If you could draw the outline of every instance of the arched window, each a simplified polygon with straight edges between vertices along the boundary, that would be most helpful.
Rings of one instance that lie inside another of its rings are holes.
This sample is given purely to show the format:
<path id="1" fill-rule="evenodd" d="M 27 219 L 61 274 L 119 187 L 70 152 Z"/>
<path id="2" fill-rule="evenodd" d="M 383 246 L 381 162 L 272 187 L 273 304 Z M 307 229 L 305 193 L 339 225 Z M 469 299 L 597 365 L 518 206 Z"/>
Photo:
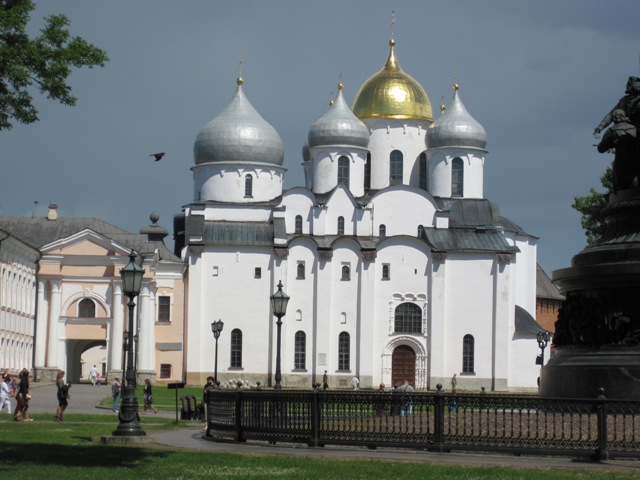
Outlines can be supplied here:
<path id="1" fill-rule="evenodd" d="M 350 371 L 350 335 L 346 332 L 342 332 L 339 334 L 338 357 L 338 370 L 345 371 Z"/>
<path id="2" fill-rule="evenodd" d="M 394 329 L 395 333 L 422 333 L 422 309 L 413 303 L 402 303 L 396 307 L 394 318 Z"/>
<path id="3" fill-rule="evenodd" d="M 85 298 L 79 302 L 78 309 L 78 317 L 83 318 L 95 318 L 95 304 L 93 300 Z"/>
<path id="4" fill-rule="evenodd" d="M 419 225 L 417 230 L 417 234 L 418 238 L 424 238 L 425 234 L 425 230 L 423 225 Z"/>
<path id="5" fill-rule="evenodd" d="M 468 334 L 463 337 L 463 367 L 462 369 L 463 373 L 474 373 L 474 336 Z"/>
<path id="6" fill-rule="evenodd" d="M 297 215 L 295 218 L 295 234 L 302 234 L 302 217 L 301 215 Z"/>
<path id="7" fill-rule="evenodd" d="M 342 266 L 341 275 L 341 280 L 345 281 L 349 281 L 350 279 L 350 268 L 348 265 L 344 265 Z"/>
<path id="8" fill-rule="evenodd" d="M 367 160 L 364 167 L 364 189 L 366 190 L 370 190 L 371 186 L 371 155 L 369 151 L 367 154 Z"/>
<path id="9" fill-rule="evenodd" d="M 299 331 L 295 333 L 295 338 L 294 365 L 294 369 L 298 370 L 302 370 L 306 369 L 306 335 L 303 331 Z"/>
<path id="10" fill-rule="evenodd" d="M 338 175 L 337 184 L 343 184 L 349 187 L 350 173 L 349 158 L 345 156 L 340 156 L 338 160 Z"/>
<path id="11" fill-rule="evenodd" d="M 392 185 L 402 183 L 403 177 L 403 154 L 398 150 L 393 150 L 390 155 L 390 184 Z"/>
<path id="12" fill-rule="evenodd" d="M 462 197 L 463 195 L 464 164 L 462 158 L 454 158 L 452 162 L 452 176 L 451 193 L 452 197 Z"/>
<path id="13" fill-rule="evenodd" d="M 304 262 L 299 262 L 297 265 L 297 279 L 304 279 L 305 277 L 305 267 Z"/>
<path id="14" fill-rule="evenodd" d="M 231 331 L 231 340 L 230 345 L 231 349 L 230 368 L 242 368 L 242 333 L 240 329 L 235 329 Z"/>
<path id="15" fill-rule="evenodd" d="M 339 216 L 337 222 L 337 234 L 340 235 L 344 235 L 345 229 L 345 223 L 344 218 L 343 216 Z"/>
<path id="16" fill-rule="evenodd" d="M 253 179 L 252 175 L 249 174 L 245 176 L 245 197 L 252 197 L 252 191 Z"/>
<path id="17" fill-rule="evenodd" d="M 426 190 L 428 189 L 428 181 L 427 158 L 424 152 L 419 155 L 419 188 Z"/>
<path id="18" fill-rule="evenodd" d="M 382 279 L 385 280 L 389 280 L 390 278 L 390 265 L 388 264 L 383 264 L 382 267 Z"/>
<path id="19" fill-rule="evenodd" d="M 380 224 L 379 229 L 379 237 L 383 238 L 386 237 L 386 225 L 384 224 Z"/>

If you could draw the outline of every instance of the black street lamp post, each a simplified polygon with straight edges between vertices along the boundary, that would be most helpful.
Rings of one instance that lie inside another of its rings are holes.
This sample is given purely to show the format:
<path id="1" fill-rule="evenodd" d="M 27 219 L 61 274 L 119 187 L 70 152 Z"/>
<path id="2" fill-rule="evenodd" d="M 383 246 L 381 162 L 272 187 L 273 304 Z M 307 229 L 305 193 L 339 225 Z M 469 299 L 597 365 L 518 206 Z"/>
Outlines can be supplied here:
<path id="1" fill-rule="evenodd" d="M 135 263 L 136 254 L 131 251 L 129 263 L 120 271 L 124 294 L 129 298 L 128 307 L 128 329 L 124 333 L 124 339 L 126 367 L 124 393 L 119 411 L 119 424 L 117 428 L 112 434 L 116 436 L 145 436 L 146 434 L 142 429 L 139 420 L 137 399 L 135 393 L 137 372 L 134 361 L 134 342 L 137 335 L 134 335 L 134 317 L 135 297 L 140 293 L 142 280 L 145 270 Z"/>
<path id="2" fill-rule="evenodd" d="M 217 381 L 218 359 L 218 340 L 223 329 L 223 323 L 220 319 L 217 321 L 211 323 L 211 327 L 215 340 L 215 360 L 214 381 L 217 386 Z"/>
<path id="3" fill-rule="evenodd" d="M 282 290 L 283 285 L 280 280 L 277 286 L 278 290 L 271 296 L 271 305 L 273 314 L 277 317 L 277 343 L 276 360 L 275 381 L 274 390 L 282 390 L 281 381 L 281 330 L 282 322 L 281 318 L 285 315 L 288 302 L 290 297 Z"/>
<path id="4" fill-rule="evenodd" d="M 537 341 L 541 352 L 539 364 L 544 367 L 544 352 L 549 342 L 551 337 L 550 332 L 545 330 L 546 331 L 539 331 L 536 335 Z"/>

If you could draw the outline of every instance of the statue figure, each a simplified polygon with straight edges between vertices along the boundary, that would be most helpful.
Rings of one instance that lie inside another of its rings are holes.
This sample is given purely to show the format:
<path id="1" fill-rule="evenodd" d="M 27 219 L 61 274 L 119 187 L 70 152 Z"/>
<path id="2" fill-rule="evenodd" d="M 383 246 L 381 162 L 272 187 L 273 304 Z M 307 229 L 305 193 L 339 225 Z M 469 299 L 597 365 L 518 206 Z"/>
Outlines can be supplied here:
<path id="1" fill-rule="evenodd" d="M 603 153 L 614 148 L 615 152 L 613 164 L 613 177 L 614 191 L 617 191 L 629 188 L 633 185 L 634 180 L 640 175 L 640 159 L 636 126 L 632 125 L 622 109 L 615 109 L 611 115 L 613 124 L 605 133 L 597 148 L 600 153 Z"/>
<path id="2" fill-rule="evenodd" d="M 612 123 L 613 119 L 613 112 L 618 109 L 622 110 L 628 118 L 630 123 L 634 125 L 638 128 L 640 127 L 640 78 L 631 75 L 628 79 L 625 90 L 625 95 L 619 100 L 617 104 L 602 120 L 598 126 L 594 129 L 594 135 L 599 135 L 606 127 Z"/>

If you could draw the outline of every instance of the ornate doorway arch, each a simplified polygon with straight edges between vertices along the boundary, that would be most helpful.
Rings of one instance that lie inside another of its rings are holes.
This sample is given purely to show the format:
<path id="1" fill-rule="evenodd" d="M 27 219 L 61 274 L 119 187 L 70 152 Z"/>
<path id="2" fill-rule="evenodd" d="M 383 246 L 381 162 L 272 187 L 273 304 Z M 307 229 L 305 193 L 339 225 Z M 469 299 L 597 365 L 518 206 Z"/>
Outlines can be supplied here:
<path id="1" fill-rule="evenodd" d="M 400 345 L 394 349 L 392 355 L 392 366 L 391 370 L 392 382 L 393 385 L 397 384 L 399 385 L 403 384 L 405 380 L 409 380 L 410 385 L 416 385 L 416 353 L 413 348 L 407 345 Z"/>

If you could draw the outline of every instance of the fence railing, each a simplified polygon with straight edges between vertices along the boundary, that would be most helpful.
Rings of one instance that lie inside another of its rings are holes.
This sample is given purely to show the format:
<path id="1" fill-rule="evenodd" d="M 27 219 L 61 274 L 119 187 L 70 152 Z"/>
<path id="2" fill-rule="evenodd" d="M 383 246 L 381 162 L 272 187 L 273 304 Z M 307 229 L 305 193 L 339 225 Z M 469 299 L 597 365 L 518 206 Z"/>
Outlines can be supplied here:
<path id="1" fill-rule="evenodd" d="M 371 447 L 398 447 L 443 452 L 458 450 L 577 456 L 590 456 L 597 459 L 617 457 L 640 457 L 640 402 L 608 400 L 602 394 L 593 399 L 558 399 L 519 395 L 430 392 L 399 393 L 298 391 L 237 391 L 213 390 L 207 396 L 207 436 L 238 441 L 255 440 L 303 443 L 317 447 L 328 445 L 357 445 Z"/>

